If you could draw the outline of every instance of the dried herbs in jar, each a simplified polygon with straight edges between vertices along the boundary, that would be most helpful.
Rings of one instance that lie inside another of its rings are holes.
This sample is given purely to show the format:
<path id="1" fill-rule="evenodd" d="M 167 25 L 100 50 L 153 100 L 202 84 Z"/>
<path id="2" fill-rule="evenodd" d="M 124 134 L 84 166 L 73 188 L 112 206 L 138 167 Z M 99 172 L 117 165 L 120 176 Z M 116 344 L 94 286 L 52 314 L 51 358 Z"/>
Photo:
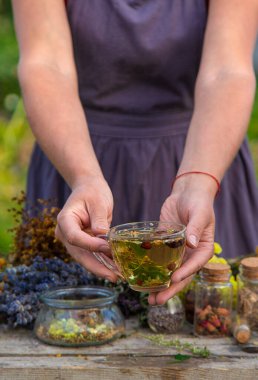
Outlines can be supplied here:
<path id="1" fill-rule="evenodd" d="M 196 284 L 194 324 L 194 333 L 198 336 L 206 336 L 221 337 L 230 335 L 231 323 L 232 297 L 232 285 L 229 280 L 231 272 L 229 265 L 218 263 L 207 263 L 200 272 L 200 278 Z"/>
<path id="2" fill-rule="evenodd" d="M 240 264 L 239 270 L 238 281 L 238 314 L 247 320 L 250 327 L 252 331 L 258 331 L 258 257 L 250 257 L 242 260 Z"/>
<path id="3" fill-rule="evenodd" d="M 75 347 L 95 345 L 106 343 L 121 336 L 125 328 L 123 316 L 115 303 L 116 296 L 115 291 L 109 288 L 98 286 L 82 286 L 84 287 L 63 288 L 54 289 L 42 294 L 41 298 L 42 306 L 36 321 L 34 329 L 37 338 L 46 343 L 54 345 Z"/>
<path id="4" fill-rule="evenodd" d="M 167 301 L 166 305 L 154 306 L 150 307 L 148 311 L 147 318 L 148 324 L 151 330 L 155 332 L 162 333 L 167 333 L 169 334 L 178 332 L 182 327 L 185 320 L 185 313 L 183 305 L 179 297 L 175 296 Z"/>

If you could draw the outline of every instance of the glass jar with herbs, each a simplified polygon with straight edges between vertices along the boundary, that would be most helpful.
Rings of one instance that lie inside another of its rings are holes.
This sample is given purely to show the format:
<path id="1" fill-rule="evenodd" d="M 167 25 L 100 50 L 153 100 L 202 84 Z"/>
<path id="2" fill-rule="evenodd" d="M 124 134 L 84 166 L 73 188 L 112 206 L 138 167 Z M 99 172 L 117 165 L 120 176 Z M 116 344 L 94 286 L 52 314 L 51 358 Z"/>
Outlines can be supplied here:
<path id="1" fill-rule="evenodd" d="M 250 327 L 252 332 L 258 332 L 258 257 L 250 257 L 242 260 L 239 267 L 238 284 L 238 303 L 237 310 L 238 308 L 238 313 L 241 317 L 246 319 Z"/>
<path id="2" fill-rule="evenodd" d="M 84 287 L 66 288 L 61 288 L 48 291 L 41 296 L 42 307 L 36 321 L 34 330 L 37 338 L 46 343 L 54 345 L 75 347 L 95 345 L 99 345 L 110 341 L 121 336 L 125 328 L 123 316 L 115 303 L 116 295 L 114 289 L 98 286 L 82 286 Z"/>
<path id="3" fill-rule="evenodd" d="M 231 272 L 229 265 L 220 263 L 207 263 L 200 272 L 200 277 L 196 284 L 195 293 L 194 334 L 200 336 L 222 337 L 230 335 L 231 323 L 232 299 L 232 285 L 229 280 Z"/>
<path id="4" fill-rule="evenodd" d="M 182 302 L 178 296 L 174 296 L 174 297 L 168 300 L 164 305 L 152 306 L 149 309 L 147 315 L 147 321 L 149 326 L 151 330 L 157 333 L 165 333 L 170 334 L 178 332 L 182 327 L 184 323 L 185 319 L 185 313 L 184 308 Z"/>

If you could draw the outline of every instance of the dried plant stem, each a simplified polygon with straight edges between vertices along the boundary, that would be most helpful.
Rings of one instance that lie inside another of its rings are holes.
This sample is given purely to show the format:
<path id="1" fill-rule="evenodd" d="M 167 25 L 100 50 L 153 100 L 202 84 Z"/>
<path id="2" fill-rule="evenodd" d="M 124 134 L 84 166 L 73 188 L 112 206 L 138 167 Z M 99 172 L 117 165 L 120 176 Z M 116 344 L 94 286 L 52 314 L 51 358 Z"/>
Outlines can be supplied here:
<path id="1" fill-rule="evenodd" d="M 179 353 L 183 352 L 181 351 L 187 352 L 191 352 L 191 354 L 195 357 L 199 357 L 206 358 L 210 356 L 210 351 L 205 346 L 203 347 L 196 346 L 195 344 L 190 343 L 186 342 L 182 342 L 178 339 L 169 340 L 165 339 L 163 335 L 159 334 L 160 335 L 142 335 L 142 337 L 162 346 L 167 347 L 174 347 L 177 351 Z"/>

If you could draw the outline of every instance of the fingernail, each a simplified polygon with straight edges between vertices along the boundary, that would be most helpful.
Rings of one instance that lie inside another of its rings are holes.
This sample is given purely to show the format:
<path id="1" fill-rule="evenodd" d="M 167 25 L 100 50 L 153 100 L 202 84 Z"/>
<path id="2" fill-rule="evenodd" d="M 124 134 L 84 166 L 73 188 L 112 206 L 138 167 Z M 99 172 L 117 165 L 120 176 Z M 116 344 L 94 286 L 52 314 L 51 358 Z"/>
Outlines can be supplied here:
<path id="1" fill-rule="evenodd" d="M 105 226 L 106 227 L 102 226 L 96 226 L 96 229 L 100 230 L 104 232 L 108 232 L 109 230 L 109 228 Z"/>
<path id="2" fill-rule="evenodd" d="M 197 247 L 198 243 L 197 237 L 194 235 L 190 235 L 189 237 L 189 241 L 193 246 Z"/>

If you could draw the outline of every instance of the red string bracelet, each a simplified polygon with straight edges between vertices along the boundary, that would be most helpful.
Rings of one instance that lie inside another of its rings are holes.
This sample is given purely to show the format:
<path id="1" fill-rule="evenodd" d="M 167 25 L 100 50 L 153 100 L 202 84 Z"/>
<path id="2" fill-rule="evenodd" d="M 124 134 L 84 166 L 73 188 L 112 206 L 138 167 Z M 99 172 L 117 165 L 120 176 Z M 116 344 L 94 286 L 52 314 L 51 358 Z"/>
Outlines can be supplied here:
<path id="1" fill-rule="evenodd" d="M 202 174 L 210 177 L 216 182 L 218 189 L 216 195 L 220 192 L 221 188 L 221 186 L 219 180 L 213 175 L 207 172 L 197 171 L 188 171 L 190 172 L 185 172 L 176 176 L 174 179 L 172 183 L 172 188 L 177 179 L 179 179 L 179 178 L 189 174 Z"/>

